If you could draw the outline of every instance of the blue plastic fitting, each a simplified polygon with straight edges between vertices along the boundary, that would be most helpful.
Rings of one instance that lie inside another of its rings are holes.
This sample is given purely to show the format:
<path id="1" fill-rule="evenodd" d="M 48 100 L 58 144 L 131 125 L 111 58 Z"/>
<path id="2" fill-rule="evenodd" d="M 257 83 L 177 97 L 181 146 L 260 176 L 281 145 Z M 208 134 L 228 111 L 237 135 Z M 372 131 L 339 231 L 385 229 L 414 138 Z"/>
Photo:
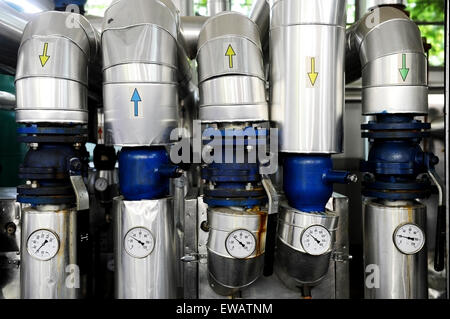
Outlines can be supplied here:
<path id="1" fill-rule="evenodd" d="M 177 177 L 177 167 L 171 164 L 169 158 L 167 151 L 164 147 L 147 147 L 145 148 L 123 148 L 119 154 L 119 183 L 120 191 L 126 200 L 132 200 L 155 199 L 163 198 L 169 195 L 170 177 Z"/>
<path id="2" fill-rule="evenodd" d="M 324 212 L 326 204 L 333 192 L 333 183 L 347 183 L 349 172 L 339 171 L 333 171 L 332 166 L 331 155 L 314 155 L 286 154 L 284 159 L 283 172 L 283 184 L 284 192 L 288 201 L 289 205 L 303 212 Z"/>

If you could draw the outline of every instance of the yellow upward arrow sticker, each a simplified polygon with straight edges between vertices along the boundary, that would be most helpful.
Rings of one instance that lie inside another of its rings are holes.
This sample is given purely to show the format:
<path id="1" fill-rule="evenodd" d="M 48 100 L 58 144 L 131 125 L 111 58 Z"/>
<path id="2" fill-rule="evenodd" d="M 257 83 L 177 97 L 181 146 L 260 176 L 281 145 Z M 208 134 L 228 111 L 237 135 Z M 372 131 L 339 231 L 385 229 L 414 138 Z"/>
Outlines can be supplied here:
<path id="1" fill-rule="evenodd" d="M 233 56 L 237 55 L 236 54 L 231 45 L 232 44 L 230 44 L 227 49 L 225 55 L 229 57 L 229 68 L 233 68 Z"/>
<path id="2" fill-rule="evenodd" d="M 312 86 L 314 86 L 318 76 L 318 74 L 319 73 L 315 72 L 315 58 L 313 57 L 311 57 L 311 72 L 309 72 L 307 73 Z"/>
<path id="3" fill-rule="evenodd" d="M 48 43 L 44 43 L 43 54 L 41 55 L 39 55 L 40 60 L 42 67 L 44 67 L 50 57 L 50 56 L 47 55 Z"/>

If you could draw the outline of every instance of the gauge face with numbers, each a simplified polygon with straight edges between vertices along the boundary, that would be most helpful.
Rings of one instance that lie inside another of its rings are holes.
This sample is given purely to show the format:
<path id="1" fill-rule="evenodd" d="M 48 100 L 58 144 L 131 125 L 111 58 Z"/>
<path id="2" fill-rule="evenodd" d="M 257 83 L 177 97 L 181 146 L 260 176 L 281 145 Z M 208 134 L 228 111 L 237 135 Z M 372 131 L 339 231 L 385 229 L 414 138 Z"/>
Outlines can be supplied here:
<path id="1" fill-rule="evenodd" d="M 420 227 L 416 225 L 411 223 L 407 223 L 399 226 L 395 231 L 393 237 L 395 246 L 401 253 L 406 254 L 414 254 L 420 251 L 424 245 L 425 241 L 425 235 L 423 231 Z"/>
<path id="2" fill-rule="evenodd" d="M 233 231 L 227 236 L 225 244 L 227 252 L 233 257 L 240 259 L 246 258 L 253 254 L 256 248 L 256 240 L 254 235 L 250 231 L 243 229 L 239 229 Z"/>
<path id="3" fill-rule="evenodd" d="M 125 236 L 124 240 L 124 244 L 126 252 L 133 257 L 138 258 L 143 258 L 149 255 L 153 250 L 155 245 L 155 241 L 153 236 L 151 232 L 147 228 L 141 227 L 136 227 L 129 230 Z"/>
<path id="4" fill-rule="evenodd" d="M 27 249 L 29 254 L 33 257 L 37 259 L 45 261 L 49 260 L 55 256 L 58 252 L 59 248 L 59 239 L 57 235 L 53 232 L 49 230 L 45 229 L 40 229 L 33 232 L 29 237 L 27 243 Z"/>
<path id="5" fill-rule="evenodd" d="M 332 242 L 331 241 L 331 235 L 329 231 L 324 227 L 320 225 L 312 225 L 305 229 L 302 234 L 300 240 L 302 246 L 306 253 L 317 256 L 326 253 L 331 247 Z"/>

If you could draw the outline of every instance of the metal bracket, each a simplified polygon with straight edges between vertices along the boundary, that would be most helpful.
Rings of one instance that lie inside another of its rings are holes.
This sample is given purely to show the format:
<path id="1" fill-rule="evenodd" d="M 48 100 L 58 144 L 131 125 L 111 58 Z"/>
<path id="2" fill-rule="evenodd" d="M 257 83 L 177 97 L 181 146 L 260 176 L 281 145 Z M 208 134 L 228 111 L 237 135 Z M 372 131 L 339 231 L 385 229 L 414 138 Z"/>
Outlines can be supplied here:
<path id="1" fill-rule="evenodd" d="M 194 253 L 190 253 L 180 258 L 181 261 L 184 262 L 188 262 L 186 263 L 193 262 L 199 262 L 203 259 L 206 259 L 207 257 L 207 255 L 205 254 Z"/>
<path id="2" fill-rule="evenodd" d="M 262 176 L 261 174 L 262 180 L 262 184 L 266 192 L 268 197 L 268 201 L 269 205 L 268 211 L 268 215 L 278 213 L 278 209 L 280 200 L 280 196 L 277 192 L 269 176 L 264 174 Z"/>
<path id="3" fill-rule="evenodd" d="M 84 210 L 88 210 L 89 208 L 89 196 L 87 188 L 85 184 L 82 176 L 78 175 L 73 175 L 75 176 L 70 176 L 70 180 L 74 190 L 76 197 L 77 210 L 79 211 Z"/>

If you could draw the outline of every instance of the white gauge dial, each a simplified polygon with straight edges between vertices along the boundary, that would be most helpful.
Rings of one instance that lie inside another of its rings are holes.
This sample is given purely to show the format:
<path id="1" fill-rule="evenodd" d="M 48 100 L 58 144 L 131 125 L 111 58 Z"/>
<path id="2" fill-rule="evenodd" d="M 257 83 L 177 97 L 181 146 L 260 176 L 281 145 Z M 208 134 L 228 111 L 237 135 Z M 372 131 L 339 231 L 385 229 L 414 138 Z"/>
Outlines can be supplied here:
<path id="1" fill-rule="evenodd" d="M 94 185 L 96 190 L 100 192 L 102 192 L 106 190 L 108 186 L 108 181 L 104 178 L 101 177 L 96 180 Z"/>
<path id="2" fill-rule="evenodd" d="M 49 230 L 45 229 L 40 229 L 33 232 L 29 237 L 27 243 L 27 249 L 29 254 L 33 257 L 37 259 L 45 261 L 50 259 L 54 257 L 58 253 L 59 247 L 59 239 L 57 235 L 53 232 Z"/>
<path id="3" fill-rule="evenodd" d="M 312 225 L 305 229 L 302 234 L 300 240 L 302 246 L 306 253 L 317 256 L 324 254 L 331 248 L 332 241 L 331 240 L 331 235 L 329 231 L 324 227 L 320 225 Z"/>
<path id="4" fill-rule="evenodd" d="M 232 257 L 240 259 L 246 258 L 253 254 L 255 250 L 256 246 L 256 239 L 254 235 L 250 231 L 243 229 L 239 229 L 231 232 L 227 237 L 225 243 L 226 248 L 228 252 Z"/>
<path id="5" fill-rule="evenodd" d="M 404 254 L 414 254 L 420 251 L 424 245 L 425 241 L 425 235 L 421 228 L 414 224 L 408 223 L 400 226 L 395 230 L 394 235 L 394 241 L 395 245 L 400 252 Z"/>
<path id="6" fill-rule="evenodd" d="M 154 248 L 155 242 L 154 238 L 151 232 L 147 229 L 143 227 L 136 227 L 129 230 L 125 236 L 124 240 L 124 244 L 126 252 L 133 257 L 138 258 L 143 258 L 147 256 L 152 252 Z"/>

